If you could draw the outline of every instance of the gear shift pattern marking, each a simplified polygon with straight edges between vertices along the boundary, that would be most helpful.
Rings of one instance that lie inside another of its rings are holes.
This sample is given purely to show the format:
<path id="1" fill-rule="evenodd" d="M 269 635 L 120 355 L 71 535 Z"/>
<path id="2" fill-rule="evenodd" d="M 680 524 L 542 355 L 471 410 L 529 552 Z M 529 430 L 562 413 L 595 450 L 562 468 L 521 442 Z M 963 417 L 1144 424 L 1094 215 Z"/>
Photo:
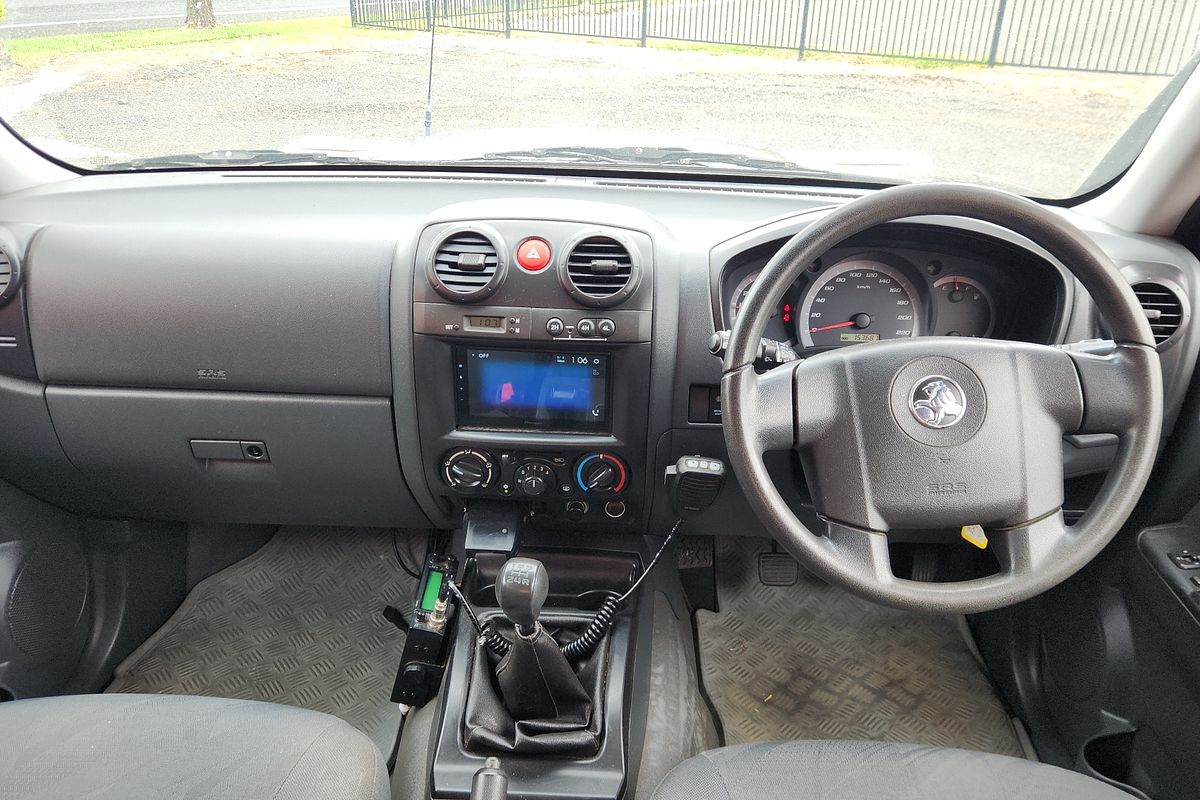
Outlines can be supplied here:
<path id="1" fill-rule="evenodd" d="M 498 603 L 504 614 L 515 626 L 519 635 L 530 636 L 535 632 L 539 616 L 548 594 L 549 584 L 548 572 L 539 560 L 528 558 L 512 558 L 504 563 L 496 580 L 496 594 Z"/>

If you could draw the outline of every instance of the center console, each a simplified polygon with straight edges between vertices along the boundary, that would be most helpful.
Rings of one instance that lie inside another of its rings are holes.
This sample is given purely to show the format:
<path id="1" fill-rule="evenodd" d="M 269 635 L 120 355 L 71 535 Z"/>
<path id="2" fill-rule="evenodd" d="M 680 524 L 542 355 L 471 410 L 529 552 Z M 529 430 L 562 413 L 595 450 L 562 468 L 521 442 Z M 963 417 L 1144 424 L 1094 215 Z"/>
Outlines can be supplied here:
<path id="1" fill-rule="evenodd" d="M 612 531 L 637 530 L 647 509 L 646 450 L 652 316 L 653 247 L 650 238 L 640 231 L 543 220 L 472 220 L 431 224 L 418 242 L 413 297 L 414 367 L 422 458 L 426 481 L 436 498 L 454 509 L 481 500 L 521 504 L 532 526 L 561 526 L 564 521 Z"/>

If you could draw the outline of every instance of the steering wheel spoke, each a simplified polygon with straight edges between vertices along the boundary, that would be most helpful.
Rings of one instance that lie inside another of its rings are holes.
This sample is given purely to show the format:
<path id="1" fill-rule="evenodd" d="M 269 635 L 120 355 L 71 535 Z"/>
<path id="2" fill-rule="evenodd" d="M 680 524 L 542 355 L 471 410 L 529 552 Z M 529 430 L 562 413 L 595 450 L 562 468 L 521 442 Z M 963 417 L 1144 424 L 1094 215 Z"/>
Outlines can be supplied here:
<path id="1" fill-rule="evenodd" d="M 864 580 L 874 583 L 887 583 L 894 580 L 891 564 L 889 543 L 886 534 L 851 527 L 827 520 L 824 535 L 830 555 L 836 563 L 859 574 Z"/>
<path id="2" fill-rule="evenodd" d="M 1038 519 L 1019 526 L 991 532 L 989 539 L 1003 575 L 1021 577 L 1039 573 L 1055 560 L 1067 539 L 1072 535 L 1066 523 L 1061 508 Z"/>
<path id="3" fill-rule="evenodd" d="M 756 455 L 772 451 L 792 449 L 795 445 L 795 369 L 800 362 L 791 362 L 761 374 L 756 373 L 752 365 L 725 375 L 722 380 L 722 405 L 727 407 L 732 403 L 746 409 L 745 422 L 749 423 L 742 434 L 748 438 Z M 725 425 L 737 425 L 741 420 L 726 420 Z"/>
<path id="4" fill-rule="evenodd" d="M 1119 436 L 1128 434 L 1142 424 L 1151 410 L 1146 407 L 1145 387 L 1154 382 L 1161 382 L 1160 367 L 1156 353 L 1152 348 L 1137 344 L 1120 344 L 1109 354 L 1101 355 L 1070 351 L 1069 355 L 1076 369 L 1083 400 L 1083 416 L 1076 433 L 1113 433 Z"/>

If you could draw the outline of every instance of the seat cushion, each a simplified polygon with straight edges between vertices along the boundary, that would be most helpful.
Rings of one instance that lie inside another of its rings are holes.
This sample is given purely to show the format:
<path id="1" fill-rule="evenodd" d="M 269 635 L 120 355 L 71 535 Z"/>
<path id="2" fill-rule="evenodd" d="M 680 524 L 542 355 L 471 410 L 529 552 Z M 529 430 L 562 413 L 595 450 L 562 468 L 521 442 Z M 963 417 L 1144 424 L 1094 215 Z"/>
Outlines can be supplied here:
<path id="1" fill-rule="evenodd" d="M 188 696 L 109 694 L 21 700 L 0 705 L 0 797 L 29 800 L 389 800 L 389 783 L 382 755 L 369 738 L 337 718 L 317 712 L 268 703 Z"/>
<path id="2" fill-rule="evenodd" d="M 836 741 L 805 741 L 732 746 L 703 753 L 678 765 L 661 783 L 652 800 L 965 800 L 1130 800 L 1130 795 L 1100 781 L 1066 770 L 1021 759 L 969 751 L 889 743 Z"/>

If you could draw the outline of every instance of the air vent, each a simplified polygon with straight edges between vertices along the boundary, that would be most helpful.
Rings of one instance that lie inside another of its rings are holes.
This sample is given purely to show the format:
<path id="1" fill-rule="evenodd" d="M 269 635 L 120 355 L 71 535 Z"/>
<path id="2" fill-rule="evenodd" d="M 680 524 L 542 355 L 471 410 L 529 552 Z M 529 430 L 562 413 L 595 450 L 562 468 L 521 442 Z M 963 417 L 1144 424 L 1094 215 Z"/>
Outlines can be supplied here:
<path id="1" fill-rule="evenodd" d="M 18 279 L 17 266 L 13 259 L 4 250 L 0 249 L 0 305 L 4 304 L 16 294 Z"/>
<path id="2" fill-rule="evenodd" d="M 1133 285 L 1133 290 L 1146 314 L 1155 338 L 1156 345 L 1161 346 L 1173 337 L 1183 323 L 1185 311 L 1179 295 L 1173 290 L 1162 284 L 1154 282 L 1141 282 Z"/>
<path id="3" fill-rule="evenodd" d="M 430 280 L 436 291 L 445 298 L 458 302 L 472 302 L 488 297 L 497 289 L 504 276 L 504 262 L 500 254 L 504 250 L 496 244 L 498 239 L 477 229 L 456 231 L 445 237 L 435 248 L 430 267 Z"/>
<path id="4" fill-rule="evenodd" d="M 630 249 L 612 236 L 592 235 L 581 239 L 569 250 L 563 269 L 564 285 L 570 294 L 581 303 L 593 306 L 609 306 L 618 304 L 628 298 L 638 286 L 638 266 Z"/>

